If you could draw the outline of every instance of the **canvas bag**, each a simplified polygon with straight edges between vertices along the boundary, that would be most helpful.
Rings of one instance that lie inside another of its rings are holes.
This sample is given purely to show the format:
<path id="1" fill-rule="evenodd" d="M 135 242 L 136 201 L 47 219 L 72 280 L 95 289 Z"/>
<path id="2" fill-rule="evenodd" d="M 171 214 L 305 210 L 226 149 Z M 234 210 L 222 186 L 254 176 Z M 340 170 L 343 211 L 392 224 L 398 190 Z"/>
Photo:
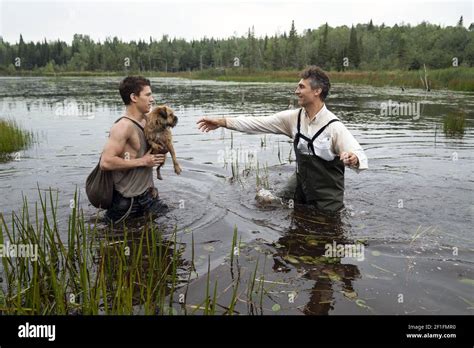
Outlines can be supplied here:
<path id="1" fill-rule="evenodd" d="M 106 209 L 110 208 L 112 205 L 114 186 L 112 171 L 105 171 L 100 168 L 100 158 L 99 162 L 93 170 L 89 175 L 86 180 L 86 193 L 89 200 L 92 205 L 97 208 Z M 114 123 L 116 123 L 123 118 L 127 118 L 134 123 L 143 131 L 144 131 L 143 127 L 137 122 L 129 117 L 123 116 L 116 120 Z"/>

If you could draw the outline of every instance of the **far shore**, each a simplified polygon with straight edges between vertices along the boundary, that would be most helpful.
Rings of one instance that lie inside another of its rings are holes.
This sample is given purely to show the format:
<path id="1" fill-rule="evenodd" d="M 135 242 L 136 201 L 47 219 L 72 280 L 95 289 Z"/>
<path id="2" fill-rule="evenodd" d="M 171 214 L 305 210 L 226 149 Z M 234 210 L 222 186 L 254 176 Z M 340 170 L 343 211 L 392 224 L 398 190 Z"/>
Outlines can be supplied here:
<path id="1" fill-rule="evenodd" d="M 474 67 L 454 67 L 445 69 L 429 70 L 425 73 L 424 69 L 407 71 L 365 71 L 353 70 L 341 72 L 333 71 L 328 72 L 332 83 L 342 83 L 368 85 L 379 87 L 386 86 L 402 88 L 416 88 L 434 90 L 446 89 L 456 91 L 474 92 Z M 294 82 L 298 80 L 299 70 L 280 70 L 276 71 L 252 70 L 241 68 L 211 69 L 192 71 L 164 72 L 158 71 L 136 71 L 132 70 L 116 71 L 48 71 L 41 69 L 26 71 L 17 71 L 13 74 L 8 74 L 0 71 L 0 76 L 17 76 L 21 77 L 34 76 L 59 77 L 90 77 L 121 76 L 139 74 L 148 77 L 177 77 L 200 80 L 230 81 L 239 82 Z"/>

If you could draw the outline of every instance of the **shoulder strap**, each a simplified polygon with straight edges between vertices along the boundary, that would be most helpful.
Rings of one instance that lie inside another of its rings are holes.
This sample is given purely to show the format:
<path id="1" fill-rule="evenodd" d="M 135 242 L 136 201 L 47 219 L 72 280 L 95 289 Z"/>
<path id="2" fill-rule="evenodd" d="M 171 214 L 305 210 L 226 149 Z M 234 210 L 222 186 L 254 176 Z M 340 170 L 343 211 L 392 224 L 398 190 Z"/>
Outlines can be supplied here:
<path id="1" fill-rule="evenodd" d="M 298 114 L 297 128 L 297 132 L 295 138 L 296 144 L 298 144 L 299 140 L 299 138 L 303 138 L 305 141 L 310 142 L 311 140 L 303 134 L 300 133 L 301 116 L 302 110 L 304 108 L 301 108 Z"/>
<path id="2" fill-rule="evenodd" d="M 298 114 L 297 127 L 297 133 L 300 133 L 300 129 L 301 117 L 302 109 L 301 107 Z"/>
<path id="3" fill-rule="evenodd" d="M 313 143 L 314 143 L 314 140 L 328 127 L 331 123 L 339 121 L 338 119 L 335 119 L 331 120 L 316 133 L 313 137 L 309 143 L 308 141 L 308 148 L 312 151 L 313 155 L 315 155 L 316 156 Z"/>
<path id="4" fill-rule="evenodd" d="M 138 123 L 138 122 L 134 120 L 129 117 L 125 116 L 123 116 L 121 117 L 114 122 L 115 123 L 119 122 L 121 119 L 125 118 L 131 121 L 136 125 L 142 130 L 143 133 L 144 131 L 144 130 L 143 126 Z"/>
<path id="5" fill-rule="evenodd" d="M 314 141 L 331 123 L 339 121 L 338 119 L 333 119 L 331 120 L 324 126 L 319 130 L 318 131 L 312 138 L 311 141 L 314 142 Z"/>

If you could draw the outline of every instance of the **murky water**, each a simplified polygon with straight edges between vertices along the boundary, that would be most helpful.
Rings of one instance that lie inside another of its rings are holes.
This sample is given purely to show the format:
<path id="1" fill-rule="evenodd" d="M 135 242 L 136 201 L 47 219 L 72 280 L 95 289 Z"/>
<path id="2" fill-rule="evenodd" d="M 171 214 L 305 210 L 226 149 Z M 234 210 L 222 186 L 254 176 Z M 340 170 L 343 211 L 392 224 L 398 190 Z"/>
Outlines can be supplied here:
<path id="1" fill-rule="evenodd" d="M 287 137 L 272 135 L 251 135 L 221 130 L 205 134 L 198 132 L 195 123 L 201 115 L 268 115 L 287 108 L 293 97 L 294 84 L 224 83 L 178 79 L 152 79 L 155 99 L 174 108 L 180 120 L 174 131 L 175 149 L 184 172 L 178 177 L 174 173 L 169 159 L 162 171 L 163 181 L 155 181 L 162 197 L 174 209 L 157 222 L 167 232 L 177 226 L 181 240 L 187 247 L 184 257 L 190 259 L 191 230 L 195 240 L 195 261 L 199 277 L 191 283 L 188 292 L 188 303 L 202 303 L 207 282 L 208 255 L 211 256 L 211 284 L 218 283 L 218 302 L 225 306 L 229 303 L 232 290 L 230 286 L 237 272 L 241 282 L 235 311 L 239 313 L 292 314 L 472 314 L 474 310 L 474 243 L 472 238 L 474 146 L 472 126 L 474 121 L 474 95 L 447 91 L 433 91 L 427 94 L 419 90 L 341 85 L 334 85 L 327 107 L 341 118 L 364 148 L 369 159 L 369 170 L 359 174 L 346 170 L 346 212 L 338 219 L 330 219 L 286 206 L 260 207 L 255 200 L 256 188 L 266 181 L 272 191 L 281 188 L 294 170 L 292 147 Z M 82 189 L 87 176 L 97 162 L 111 125 L 121 114 L 123 108 L 117 89 L 119 78 L 0 78 L 0 117 L 16 120 L 22 127 L 38 134 L 38 142 L 31 148 L 16 154 L 16 160 L 0 164 L 0 208 L 4 215 L 21 210 L 23 193 L 31 203 L 38 200 L 38 185 L 41 190 L 52 188 L 59 191 L 59 221 L 65 226 L 76 186 Z M 448 137 L 443 133 L 443 117 L 460 109 L 467 113 L 464 136 Z M 421 117 L 381 114 L 381 104 L 391 102 L 420 103 Z M 242 241 L 237 268 L 228 269 L 234 225 Z M 358 247 L 359 254 L 326 256 L 327 244 Z M 82 193 L 80 201 L 85 213 L 92 219 L 96 213 Z M 253 299 L 249 299 L 249 278 L 256 271 Z M 232 154 L 238 161 L 238 178 L 232 180 Z"/>

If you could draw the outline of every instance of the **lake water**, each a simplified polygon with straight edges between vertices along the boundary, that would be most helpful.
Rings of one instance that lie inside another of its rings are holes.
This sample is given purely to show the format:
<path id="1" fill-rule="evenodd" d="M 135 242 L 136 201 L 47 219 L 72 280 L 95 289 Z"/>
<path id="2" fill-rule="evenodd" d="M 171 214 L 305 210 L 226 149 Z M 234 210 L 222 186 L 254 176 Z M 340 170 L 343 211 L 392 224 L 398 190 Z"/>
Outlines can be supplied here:
<path id="1" fill-rule="evenodd" d="M 218 283 L 218 302 L 225 306 L 230 302 L 234 273 L 230 271 L 229 258 L 235 225 L 242 243 L 239 250 L 238 269 L 241 282 L 235 311 L 242 314 L 260 313 L 269 314 L 474 314 L 474 242 L 472 236 L 472 222 L 474 215 L 474 138 L 472 128 L 474 120 L 474 95 L 458 92 L 387 88 L 335 84 L 327 101 L 327 107 L 340 118 L 364 148 L 369 159 L 369 170 L 358 174 L 346 169 L 345 211 L 339 219 L 331 219 L 285 205 L 259 206 L 254 198 L 263 179 L 273 191 L 280 189 L 294 170 L 291 139 L 277 135 L 249 135 L 222 129 L 205 134 L 198 131 L 196 121 L 203 115 L 210 116 L 269 115 L 288 108 L 293 100 L 294 83 L 234 83 L 165 78 L 152 78 L 152 87 L 157 104 L 165 103 L 174 108 L 179 118 L 178 126 L 173 130 L 176 152 L 183 171 L 180 176 L 175 175 L 169 158 L 162 169 L 163 181 L 154 180 L 162 199 L 172 207 L 171 212 L 156 221 L 165 232 L 178 228 L 178 237 L 185 247 L 184 259 L 190 259 L 191 230 L 195 241 L 195 261 L 198 275 L 189 285 L 187 301 L 199 305 L 204 297 L 207 280 L 208 255 L 211 261 L 211 284 Z M 20 211 L 24 194 L 32 204 L 38 200 L 38 185 L 41 190 L 52 189 L 59 192 L 59 222 L 66 236 L 70 202 L 76 188 L 82 190 L 87 176 L 97 162 L 112 123 L 124 112 L 117 88 L 120 78 L 0 78 L 0 117 L 15 120 L 25 129 L 36 133 L 37 141 L 33 146 L 14 155 L 16 160 L 0 164 L 0 209 L 7 219 L 11 211 Z M 443 131 L 443 120 L 449 113 L 461 110 L 466 114 L 464 135 L 456 137 L 446 136 Z M 401 116 L 383 112 L 383 103 L 419 103 L 421 115 Z M 327 245 L 357 245 L 360 254 L 325 257 Z M 97 213 L 82 192 L 80 203 L 86 214 L 92 221 Z M 256 270 L 255 297 L 262 297 L 255 301 L 248 301 L 249 276 Z M 232 181 L 232 156 L 239 162 Z"/>

